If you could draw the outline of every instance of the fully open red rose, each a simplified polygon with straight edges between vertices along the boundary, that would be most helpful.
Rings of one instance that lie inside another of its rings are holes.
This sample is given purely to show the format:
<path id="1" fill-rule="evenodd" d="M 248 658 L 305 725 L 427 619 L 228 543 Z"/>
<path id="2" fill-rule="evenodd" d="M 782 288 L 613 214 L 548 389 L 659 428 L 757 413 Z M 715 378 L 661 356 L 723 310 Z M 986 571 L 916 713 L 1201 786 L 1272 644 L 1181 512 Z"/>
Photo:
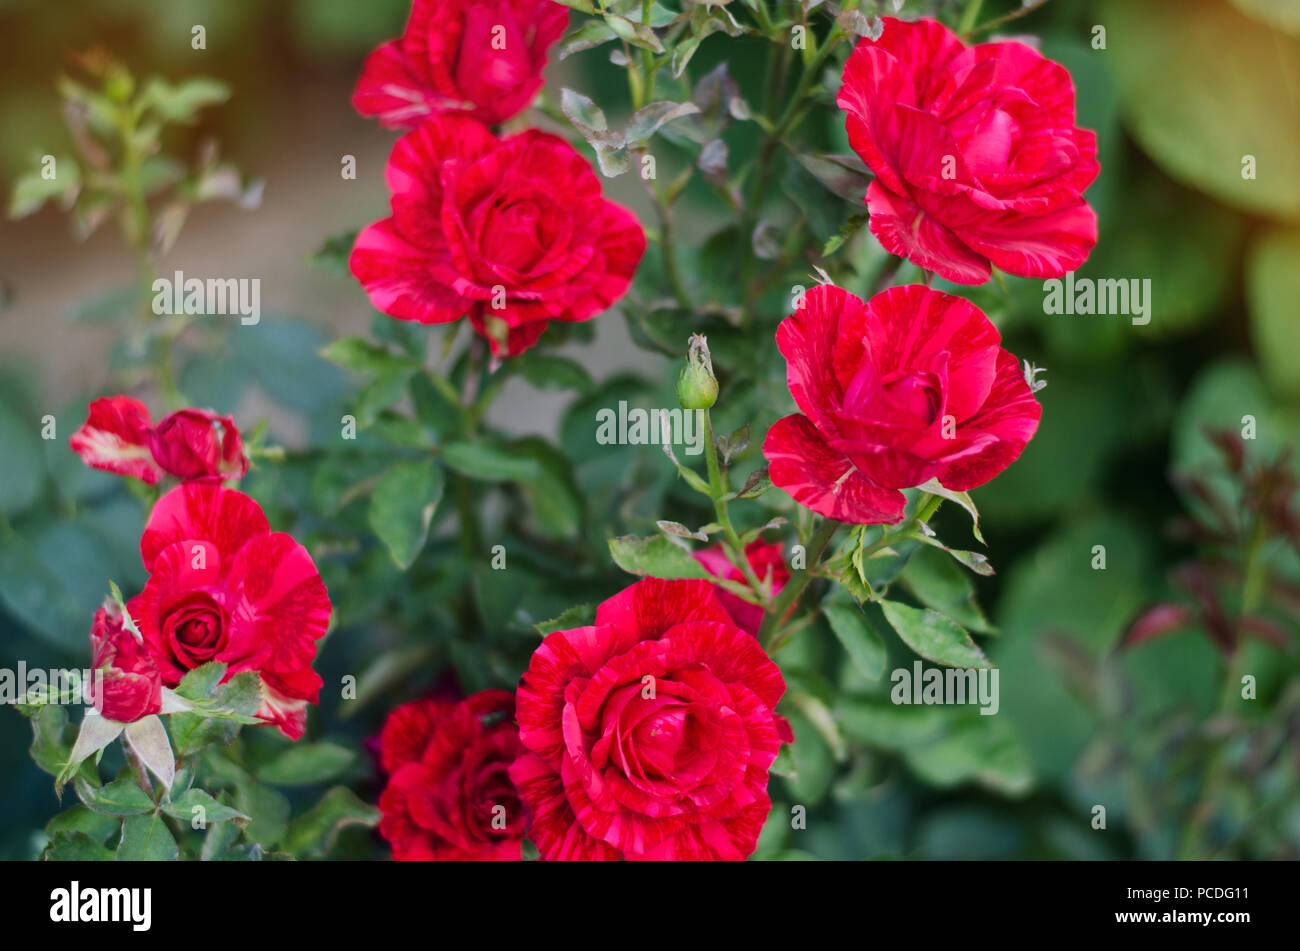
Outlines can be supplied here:
<path id="1" fill-rule="evenodd" d="M 387 718 L 380 739 L 380 762 L 390 778 L 379 800 L 381 833 L 391 845 L 396 860 L 520 860 L 525 815 L 507 770 L 522 751 L 514 721 L 514 696 L 504 691 L 484 691 L 459 702 L 435 699 L 420 700 L 398 707 Z"/>
<path id="2" fill-rule="evenodd" d="M 147 407 L 140 401 L 124 395 L 96 399 L 90 404 L 87 421 L 70 437 L 70 447 L 91 467 L 138 478 L 152 486 L 166 473 L 185 481 L 217 482 L 242 478 L 249 465 L 240 434 L 231 417 L 223 417 L 209 410 L 190 408 L 171 414 L 154 427 Z"/>
<path id="3" fill-rule="evenodd" d="M 837 286 L 823 285 L 808 291 L 803 306 L 779 325 L 776 342 L 786 359 L 789 389 L 803 415 L 786 416 L 771 427 L 764 443 L 771 481 L 809 509 L 839 521 L 864 524 L 901 521 L 905 500 L 899 489 L 917 486 L 936 478 L 948 489 L 962 492 L 987 482 L 1016 459 L 1037 428 L 1041 413 L 1015 357 L 1000 346 L 1000 335 L 985 315 L 969 301 L 916 285 L 888 289 L 865 303 Z"/>
<path id="4" fill-rule="evenodd" d="M 385 127 L 412 128 L 429 116 L 449 112 L 466 112 L 489 124 L 500 123 L 527 108 L 543 84 L 542 75 L 549 47 L 561 36 L 568 20 L 568 9 L 550 0 L 414 0 L 404 35 L 377 48 L 366 61 L 352 104 L 362 115 L 376 116 Z"/>
<path id="5" fill-rule="evenodd" d="M 766 543 L 756 538 L 745 549 L 746 556 L 757 577 L 768 584 L 771 595 L 779 594 L 791 577 L 780 543 Z M 716 592 L 721 603 L 738 625 L 751 634 L 758 635 L 765 615 L 761 606 L 748 602 L 719 587 Z M 711 575 L 731 581 L 746 582 L 745 574 L 729 560 L 720 543 L 695 553 L 694 557 Z"/>
<path id="6" fill-rule="evenodd" d="M 96 612 L 90 636 L 92 652 L 92 678 L 89 685 L 88 698 L 98 713 L 106 719 L 121 723 L 129 723 L 160 712 L 162 680 L 157 664 L 134 633 L 124 628 L 122 612 L 115 604 L 109 603 Z"/>
<path id="7" fill-rule="evenodd" d="M 786 687 L 780 672 L 751 635 L 736 626 L 707 581 L 643 579 L 599 606 L 593 626 L 554 632 L 536 649 L 516 694 L 520 739 L 529 751 L 509 771 L 530 816 L 529 835 L 545 859 L 743 859 L 752 853 L 771 804 L 766 792 L 769 768 L 790 728 L 774 710 Z"/>
<path id="8" fill-rule="evenodd" d="M 141 553 L 150 577 L 143 592 L 127 606 L 160 670 L 165 684 L 174 687 L 188 671 L 211 661 L 228 664 L 226 679 L 242 671 L 257 671 L 263 684 L 263 704 L 257 715 L 273 724 L 293 740 L 304 732 L 306 704 L 317 702 L 322 680 L 311 667 L 318 639 L 324 635 L 332 610 L 326 589 L 307 550 L 288 534 L 271 532 L 265 515 L 253 499 L 237 491 L 217 486 L 192 483 L 175 488 L 156 503 L 141 539 Z"/>
<path id="9" fill-rule="evenodd" d="M 350 267 L 377 309 L 398 319 L 441 324 L 467 316 L 475 329 L 490 341 L 493 353 L 516 355 L 534 344 L 550 320 L 584 321 L 605 310 L 626 291 L 645 249 L 644 232 L 631 212 L 602 198 L 601 184 L 588 162 L 559 137 L 533 130 L 500 140 L 474 119 L 445 116 L 431 120 L 398 141 L 388 163 L 392 216 L 362 230 L 351 254 Z"/>
<path id="10" fill-rule="evenodd" d="M 886 17 L 879 40 L 861 39 L 847 63 L 837 101 L 846 114 L 850 144 L 876 175 L 866 194 L 871 230 L 886 249 L 959 284 L 979 284 L 990 278 L 990 265 L 1017 276 L 1056 278 L 1081 266 L 1097 241 L 1097 221 L 1081 193 L 1099 174 L 1095 133 L 1075 127 L 1074 87 L 1068 71 L 1021 42 L 997 42 L 968 46 L 933 19 L 909 22 Z"/>

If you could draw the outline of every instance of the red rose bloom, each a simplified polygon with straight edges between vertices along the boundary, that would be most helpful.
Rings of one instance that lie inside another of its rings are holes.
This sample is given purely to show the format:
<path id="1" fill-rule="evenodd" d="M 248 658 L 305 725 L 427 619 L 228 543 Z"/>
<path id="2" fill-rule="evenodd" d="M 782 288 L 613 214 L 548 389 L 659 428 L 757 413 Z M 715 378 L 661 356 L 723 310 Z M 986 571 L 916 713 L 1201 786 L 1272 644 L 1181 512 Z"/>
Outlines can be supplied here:
<path id="1" fill-rule="evenodd" d="M 115 722 L 129 723 L 160 712 L 162 680 L 158 667 L 136 635 L 123 627 L 123 618 L 119 608 L 110 602 L 96 612 L 90 636 L 92 652 L 92 678 L 89 685 L 88 698 L 100 715 Z"/>
<path id="2" fill-rule="evenodd" d="M 747 559 L 759 579 L 769 584 L 771 594 L 778 594 L 791 578 L 780 543 L 766 543 L 756 538 L 745 549 Z M 716 588 L 719 601 L 739 626 L 751 634 L 758 635 L 765 615 L 761 606 L 748 602 L 721 588 Z M 694 553 L 695 559 L 712 575 L 729 581 L 746 582 L 744 573 L 732 563 L 725 553 L 720 543 Z"/>
<path id="3" fill-rule="evenodd" d="M 802 308 L 780 323 L 777 344 L 787 361 L 789 389 L 801 412 L 776 421 L 763 443 L 771 480 L 807 508 L 838 521 L 867 524 L 901 521 L 905 501 L 900 489 L 918 486 L 936 477 L 945 488 L 962 492 L 987 482 L 1014 461 L 1035 432 L 1041 413 L 1015 357 L 1000 347 L 1000 335 L 985 315 L 969 301 L 916 285 L 891 288 L 866 302 L 835 286 L 823 285 L 808 291 Z"/>
<path id="4" fill-rule="evenodd" d="M 530 816 L 529 835 L 545 859 L 743 859 L 752 853 L 771 804 L 766 792 L 769 769 L 783 740 L 790 740 L 789 726 L 774 710 L 786 687 L 780 672 L 753 637 L 735 625 L 707 581 L 644 579 L 601 604 L 593 626 L 551 633 L 535 651 L 516 694 L 520 739 L 528 750 L 509 771 Z"/>
<path id="5" fill-rule="evenodd" d="M 327 591 L 307 550 L 286 533 L 272 533 L 264 513 L 253 499 L 233 489 L 193 483 L 175 488 L 156 503 L 141 539 L 141 553 L 150 577 L 143 592 L 127 605 L 167 686 L 175 686 L 188 671 L 211 661 L 228 665 L 225 680 L 246 670 L 257 670 L 263 685 L 263 703 L 258 716 L 276 725 L 285 735 L 297 740 L 304 732 L 306 704 L 317 702 L 322 681 L 312 668 L 317 642 L 325 633 L 331 609 Z"/>
<path id="6" fill-rule="evenodd" d="M 352 103 L 361 115 L 377 117 L 385 127 L 412 128 L 429 116 L 450 112 L 463 112 L 494 125 L 526 109 L 544 84 L 541 74 L 547 62 L 547 50 L 561 36 L 568 21 L 568 9 L 550 0 L 414 0 L 404 35 L 377 48 L 366 61 Z"/>
<path id="7" fill-rule="evenodd" d="M 209 410 L 190 408 L 171 414 L 154 428 L 147 406 L 140 401 L 124 395 L 96 399 L 90 404 L 87 421 L 70 437 L 70 446 L 86 464 L 94 468 L 138 478 L 152 486 L 166 473 L 185 481 L 217 482 L 242 478 L 249 465 L 240 434 L 231 417 L 223 417 Z"/>
<path id="8" fill-rule="evenodd" d="M 520 860 L 525 816 L 507 770 L 522 751 L 514 721 L 514 697 L 506 691 L 484 691 L 459 702 L 428 698 L 403 705 L 389 714 L 380 737 L 380 763 L 390 777 L 378 803 L 382 816 L 379 828 L 398 860 Z"/>
<path id="9" fill-rule="evenodd" d="M 474 119 L 440 116 L 398 140 L 387 166 L 392 215 L 360 232 L 349 265 L 377 309 L 395 318 L 437 324 L 468 316 L 475 330 L 489 339 L 493 353 L 518 354 L 534 344 L 550 320 L 584 321 L 603 311 L 625 293 L 645 249 L 644 233 L 632 213 L 602 197 L 601 186 L 589 163 L 560 138 L 533 129 L 500 141 Z"/>
<path id="10" fill-rule="evenodd" d="M 837 101 L 846 114 L 850 145 L 876 175 L 866 193 L 871 231 L 886 249 L 954 282 L 979 285 L 990 278 L 990 265 L 1020 277 L 1053 278 L 1080 267 L 1097 241 L 1097 218 L 1081 194 L 1099 173 L 1095 133 L 1075 127 L 1074 87 L 1068 71 L 1021 42 L 995 42 L 966 47 L 959 38 L 932 19 L 912 23 L 885 17 L 883 32 L 877 41 L 861 39 L 847 63 Z"/>

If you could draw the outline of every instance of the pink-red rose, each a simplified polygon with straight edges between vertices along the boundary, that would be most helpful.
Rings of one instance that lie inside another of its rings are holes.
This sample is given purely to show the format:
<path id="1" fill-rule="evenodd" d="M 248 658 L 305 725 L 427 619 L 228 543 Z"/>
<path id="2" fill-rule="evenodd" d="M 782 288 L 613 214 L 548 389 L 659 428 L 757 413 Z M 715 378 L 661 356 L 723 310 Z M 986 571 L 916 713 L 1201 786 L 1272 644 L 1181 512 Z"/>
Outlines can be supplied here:
<path id="1" fill-rule="evenodd" d="M 745 549 L 746 556 L 758 579 L 767 584 L 772 597 L 779 594 L 791 577 L 780 543 L 766 543 L 756 538 Z M 740 627 L 754 635 L 758 635 L 764 616 L 764 609 L 759 605 L 751 603 L 719 587 L 716 592 L 720 602 Z M 694 553 L 695 559 L 711 574 L 722 579 L 743 583 L 747 581 L 743 572 L 730 561 L 720 543 Z"/>
<path id="2" fill-rule="evenodd" d="M 411 128 L 432 115 L 463 112 L 489 124 L 499 123 L 526 109 L 543 85 L 542 75 L 549 47 L 560 37 L 568 21 L 568 9 L 550 0 L 414 0 L 404 35 L 380 46 L 367 59 L 352 102 L 360 114 L 377 117 L 388 128 Z"/>
<path id="3" fill-rule="evenodd" d="M 173 413 L 154 426 L 148 409 L 141 401 L 124 395 L 96 399 L 90 404 L 87 421 L 70 437 L 70 446 L 86 464 L 94 468 L 138 478 L 151 485 L 157 483 L 166 473 L 184 481 L 218 482 L 242 478 L 248 467 L 248 459 L 240 434 L 231 417 L 219 415 L 209 410 L 190 408 Z"/>
<path id="4" fill-rule="evenodd" d="M 786 687 L 780 671 L 751 635 L 736 626 L 707 581 L 643 579 L 599 606 L 594 625 L 549 634 L 534 653 L 516 694 L 520 739 L 528 751 L 509 771 L 530 816 L 529 836 L 545 859 L 743 859 L 752 853 L 771 804 L 766 791 L 769 770 L 782 742 L 792 739 L 788 724 L 774 710 Z"/>
<path id="5" fill-rule="evenodd" d="M 398 860 L 521 860 L 524 814 L 508 770 L 522 750 L 513 718 L 515 697 L 506 691 L 484 691 L 459 702 L 437 699 L 423 699 L 398 707 L 387 717 L 379 741 L 380 764 L 390 778 L 378 802 L 382 817 L 379 828 Z"/>
<path id="6" fill-rule="evenodd" d="M 392 216 L 362 230 L 355 243 L 349 266 L 377 309 L 395 318 L 430 324 L 445 323 L 467 316 L 475 330 L 490 341 L 493 353 L 515 355 L 533 345 L 551 320 L 584 321 L 603 311 L 626 292 L 645 249 L 644 232 L 631 212 L 603 198 L 600 182 L 588 162 L 559 137 L 531 130 L 500 140 L 474 119 L 445 116 L 430 120 L 398 141 L 387 166 Z"/>
<path id="7" fill-rule="evenodd" d="M 235 490 L 213 485 L 190 483 L 175 488 L 156 503 L 141 539 L 141 555 L 150 576 L 143 592 L 129 602 L 128 611 L 137 624 L 167 686 L 174 688 L 188 671 L 211 661 L 227 664 L 226 679 L 245 671 L 257 671 L 263 685 L 263 702 L 257 716 L 277 726 L 288 738 L 297 739 L 304 733 L 306 704 L 317 702 L 322 681 L 312 668 L 317 642 L 324 634 L 332 611 L 327 591 L 307 550 L 286 533 L 271 532 L 265 515 L 254 499 Z"/>
<path id="8" fill-rule="evenodd" d="M 976 284 L 989 280 L 991 266 L 1024 277 L 1053 278 L 1080 267 L 1097 241 L 1097 220 L 1081 194 L 1099 173 L 1095 132 L 1076 128 L 1074 86 L 1067 70 L 1021 42 L 995 42 L 969 46 L 933 19 L 909 22 L 887 17 L 879 40 L 861 39 L 847 63 L 837 101 L 846 114 L 850 145 L 876 175 L 866 193 L 871 230 L 885 248 L 955 283 Z"/>
<path id="9" fill-rule="evenodd" d="M 162 679 L 157 665 L 137 636 L 123 626 L 123 617 L 119 608 L 110 602 L 96 612 L 90 636 L 92 655 L 92 676 L 87 696 L 100 715 L 115 722 L 129 723 L 160 712 Z"/>
<path id="10" fill-rule="evenodd" d="M 964 491 L 987 482 L 1015 460 L 1036 430 L 1042 412 L 1015 357 L 1000 346 L 1000 334 L 984 314 L 969 301 L 916 285 L 891 288 L 865 303 L 841 288 L 824 284 L 807 292 L 803 306 L 779 325 L 776 343 L 788 362 L 787 384 L 801 413 L 784 417 L 772 426 L 763 445 L 771 481 L 809 509 L 839 521 L 863 524 L 898 522 L 903 517 L 905 499 L 899 490 L 937 479 L 947 490 Z"/>

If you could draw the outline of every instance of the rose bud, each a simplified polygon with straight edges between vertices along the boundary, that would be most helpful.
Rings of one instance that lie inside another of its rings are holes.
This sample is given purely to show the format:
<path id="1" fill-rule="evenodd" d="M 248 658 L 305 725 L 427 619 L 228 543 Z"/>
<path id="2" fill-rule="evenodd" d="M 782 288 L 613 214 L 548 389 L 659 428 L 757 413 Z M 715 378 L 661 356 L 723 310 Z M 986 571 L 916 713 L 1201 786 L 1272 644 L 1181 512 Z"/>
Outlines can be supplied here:
<path id="1" fill-rule="evenodd" d="M 100 715 L 113 722 L 130 723 L 160 711 L 162 680 L 159 668 L 135 634 L 124 627 L 120 607 L 107 601 L 96 613 L 90 636 L 92 651 L 93 678 L 87 688 L 88 698 Z"/>
<path id="2" fill-rule="evenodd" d="M 677 386 L 677 394 L 682 407 L 689 410 L 699 410 L 708 409 L 715 404 L 718 394 L 718 384 L 714 375 L 706 339 L 703 335 L 696 334 L 692 336 L 687 357 L 687 365 L 681 372 Z"/>
<path id="3" fill-rule="evenodd" d="M 206 481 L 217 482 L 240 478 L 247 472 L 248 462 L 240 434 L 231 417 L 222 417 L 208 410 L 187 409 L 171 414 L 149 433 L 149 448 L 159 466 L 167 472 L 185 481 Z"/>

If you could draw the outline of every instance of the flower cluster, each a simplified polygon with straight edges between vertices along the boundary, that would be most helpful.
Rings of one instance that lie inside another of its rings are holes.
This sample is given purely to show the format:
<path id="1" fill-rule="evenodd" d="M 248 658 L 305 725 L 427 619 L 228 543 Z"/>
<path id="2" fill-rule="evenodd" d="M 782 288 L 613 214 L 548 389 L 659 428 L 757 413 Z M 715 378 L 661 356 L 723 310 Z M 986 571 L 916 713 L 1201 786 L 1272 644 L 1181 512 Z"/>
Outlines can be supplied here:
<path id="1" fill-rule="evenodd" d="M 535 344 L 550 321 L 583 322 L 608 308 L 626 292 L 645 249 L 645 234 L 631 212 L 603 198 L 600 182 L 589 163 L 561 138 L 533 129 L 500 138 L 488 128 L 526 109 L 540 88 L 547 50 L 567 23 L 567 10 L 551 0 L 498 0 L 490 3 L 414 1 L 404 36 L 379 48 L 368 60 L 353 101 L 359 111 L 410 131 L 396 143 L 386 168 L 392 215 L 360 231 L 349 264 L 377 309 L 398 319 L 438 325 L 466 317 L 495 354 L 516 356 Z"/>
<path id="2" fill-rule="evenodd" d="M 242 476 L 248 464 L 234 420 L 191 408 L 173 414 L 153 428 L 144 404 L 123 395 L 92 402 L 89 419 L 70 440 L 87 464 L 155 483 L 163 472 L 188 480 L 163 495 L 153 507 L 140 540 L 141 556 L 149 577 L 143 591 L 126 604 L 126 616 L 113 602 L 98 611 L 91 634 L 94 669 L 104 672 L 91 699 L 102 715 L 116 722 L 128 723 L 159 712 L 161 687 L 175 688 L 189 671 L 211 662 L 225 664 L 224 681 L 249 670 L 258 673 L 263 697 L 257 716 L 294 740 L 304 734 L 306 705 L 317 702 L 322 681 L 312 668 L 317 642 L 327 630 L 331 609 L 328 594 L 309 552 L 288 534 L 272 531 L 262 508 L 247 494 L 215 483 Z"/>

